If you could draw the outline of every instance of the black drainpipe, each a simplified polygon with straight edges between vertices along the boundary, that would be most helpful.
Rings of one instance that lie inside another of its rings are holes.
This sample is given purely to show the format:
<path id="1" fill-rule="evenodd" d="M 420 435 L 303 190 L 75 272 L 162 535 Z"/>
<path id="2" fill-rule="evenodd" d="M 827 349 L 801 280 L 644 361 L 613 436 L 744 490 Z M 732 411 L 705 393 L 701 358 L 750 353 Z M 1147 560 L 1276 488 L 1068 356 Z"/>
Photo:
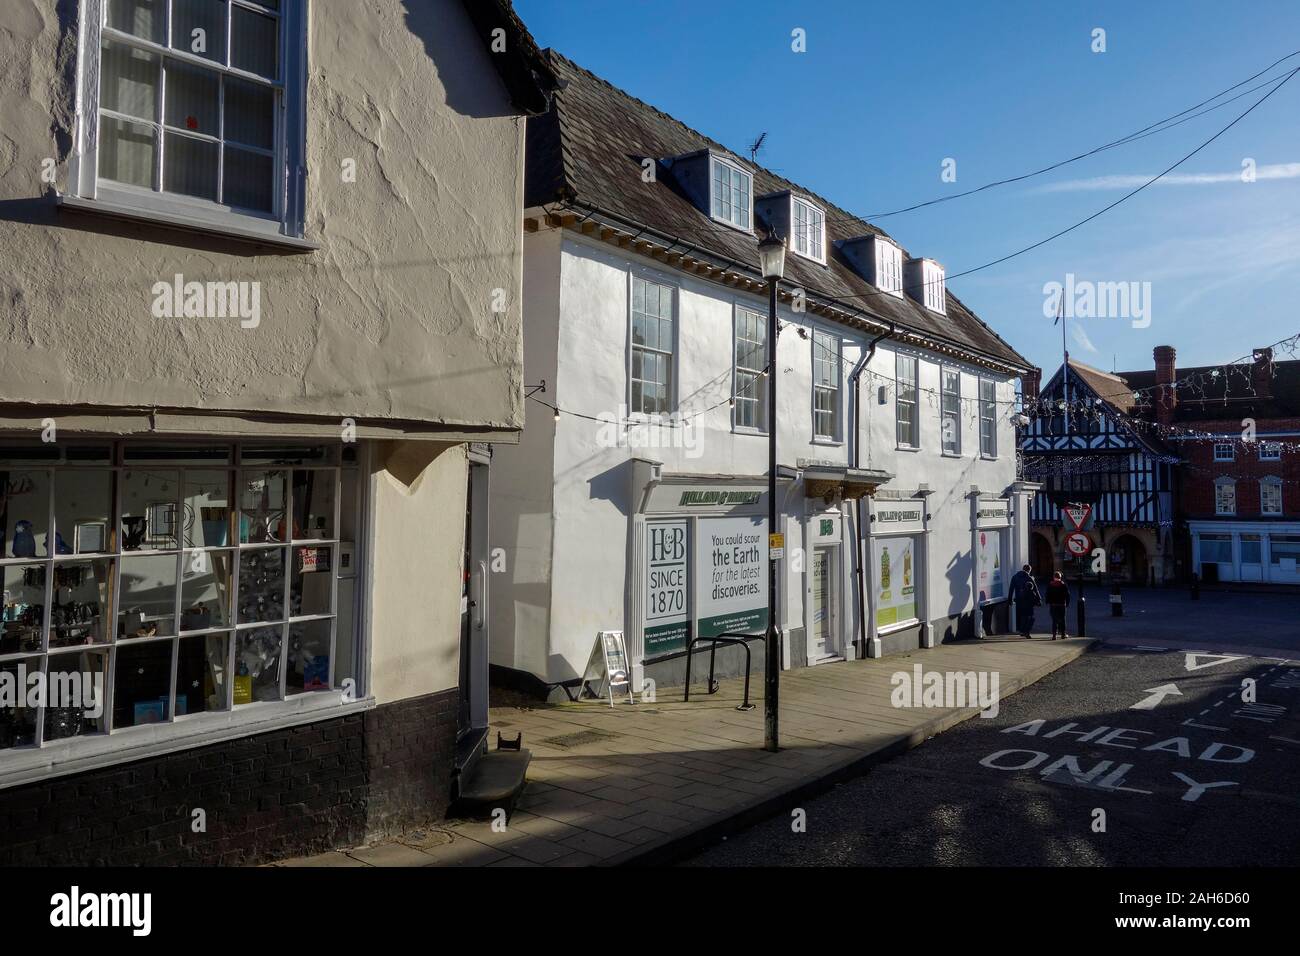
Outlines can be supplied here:
<path id="1" fill-rule="evenodd" d="M 854 431 L 852 437 L 852 468 L 860 468 L 860 440 L 861 424 L 860 377 L 873 357 L 880 341 L 896 333 L 895 325 L 891 320 L 888 331 L 882 333 L 871 341 L 867 353 L 850 376 L 854 414 Z M 857 530 L 854 544 L 856 555 L 857 599 L 859 616 L 863 629 L 861 656 L 866 657 L 868 625 L 866 614 L 864 563 L 861 546 L 863 539 L 863 506 L 861 498 L 857 498 L 855 504 L 855 515 Z"/>

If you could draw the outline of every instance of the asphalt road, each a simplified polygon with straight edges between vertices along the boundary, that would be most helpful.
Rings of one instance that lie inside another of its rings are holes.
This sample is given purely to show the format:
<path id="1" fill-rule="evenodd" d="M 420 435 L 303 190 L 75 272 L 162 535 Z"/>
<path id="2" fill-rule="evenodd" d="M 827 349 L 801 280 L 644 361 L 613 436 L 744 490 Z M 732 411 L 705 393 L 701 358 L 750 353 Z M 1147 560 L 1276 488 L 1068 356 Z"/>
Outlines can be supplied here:
<path id="1" fill-rule="evenodd" d="M 687 861 L 685 865 L 959 865 L 1262 866 L 1300 863 L 1300 661 L 1246 657 L 1205 666 L 1216 657 L 1189 658 L 1184 652 L 1108 647 L 1090 653 L 1002 703 L 997 717 L 973 719 L 805 804 L 806 832 L 796 832 L 795 815 L 780 815 L 733 836 Z M 1169 683 L 1182 695 L 1163 695 L 1149 710 L 1132 707 Z M 1242 702 L 1242 680 L 1255 680 L 1255 705 Z"/>

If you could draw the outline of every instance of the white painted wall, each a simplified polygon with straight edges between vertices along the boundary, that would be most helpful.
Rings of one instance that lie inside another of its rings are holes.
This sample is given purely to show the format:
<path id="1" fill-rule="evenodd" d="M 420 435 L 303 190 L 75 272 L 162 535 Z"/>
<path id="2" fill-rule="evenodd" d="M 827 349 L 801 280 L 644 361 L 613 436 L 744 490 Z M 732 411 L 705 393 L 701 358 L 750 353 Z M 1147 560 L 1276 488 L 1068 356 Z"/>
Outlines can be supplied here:
<path id="1" fill-rule="evenodd" d="M 766 475 L 767 436 L 735 432 L 731 425 L 734 310 L 737 302 L 766 315 L 767 299 L 724 287 L 573 233 L 544 232 L 528 238 L 525 248 L 525 379 L 531 383 L 547 378 L 549 399 L 566 412 L 557 425 L 547 411 L 531 406 L 523 446 L 499 449 L 492 468 L 494 541 L 502 542 L 513 559 L 510 570 L 493 578 L 493 661 L 537 673 L 552 682 L 580 676 L 598 629 L 624 628 L 633 499 L 629 476 L 631 458 L 662 461 L 664 473 Z M 925 482 L 932 489 L 929 575 L 933 617 L 971 608 L 970 487 L 976 484 L 987 493 L 1004 493 L 1015 479 L 1014 436 L 1009 405 L 999 405 L 998 459 L 984 462 L 978 455 L 978 369 L 962 365 L 963 425 L 961 457 L 940 455 L 939 358 L 922 352 L 920 368 L 921 451 L 897 450 L 893 396 L 895 344 L 882 342 L 862 379 L 861 466 L 896 473 L 889 487 L 912 489 Z M 712 407 L 687 430 L 642 425 L 626 430 L 578 416 L 617 420 L 629 400 L 629 288 L 633 273 L 676 287 L 678 412 L 687 416 Z M 833 327 L 822 319 L 782 307 L 779 318 L 789 325 L 778 340 L 778 461 L 791 467 L 801 457 L 849 465 L 850 444 L 812 441 L 812 329 Z M 844 438 L 851 421 L 849 373 L 867 347 L 864 334 L 841 328 L 843 355 L 840 422 Z M 786 561 L 785 626 L 803 627 L 805 580 Z M 801 491 L 787 501 L 789 548 L 802 547 L 805 500 Z M 550 581 L 542 553 L 547 532 L 536 519 L 545 514 L 547 478 L 553 483 Z M 1000 402 L 1013 401 L 1014 383 L 1005 377 L 997 387 Z M 856 600 L 849 590 L 841 596 L 844 613 L 856 615 Z M 879 385 L 888 385 L 887 405 L 876 404 Z M 629 436 L 623 448 L 613 445 L 620 433 Z M 542 447 L 553 441 L 549 463 Z M 554 335 L 553 354 L 544 341 Z"/>
<path id="2" fill-rule="evenodd" d="M 423 442 L 376 442 L 373 464 L 371 636 L 371 689 L 381 704 L 458 687 L 459 677 L 461 580 L 466 506 L 467 467 L 466 446 Z"/>

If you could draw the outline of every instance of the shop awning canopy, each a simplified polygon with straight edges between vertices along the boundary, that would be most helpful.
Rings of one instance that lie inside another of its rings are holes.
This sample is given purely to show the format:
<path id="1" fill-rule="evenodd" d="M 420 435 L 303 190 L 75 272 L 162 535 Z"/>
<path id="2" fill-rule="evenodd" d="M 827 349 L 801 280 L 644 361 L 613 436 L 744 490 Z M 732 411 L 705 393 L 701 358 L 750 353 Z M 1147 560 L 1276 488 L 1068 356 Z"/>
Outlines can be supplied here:
<path id="1" fill-rule="evenodd" d="M 799 460 L 798 464 L 802 472 L 806 497 L 812 498 L 824 498 L 830 493 L 842 498 L 859 498 L 871 495 L 882 485 L 887 483 L 895 476 L 891 473 L 877 469 L 863 469 L 829 463 Z"/>

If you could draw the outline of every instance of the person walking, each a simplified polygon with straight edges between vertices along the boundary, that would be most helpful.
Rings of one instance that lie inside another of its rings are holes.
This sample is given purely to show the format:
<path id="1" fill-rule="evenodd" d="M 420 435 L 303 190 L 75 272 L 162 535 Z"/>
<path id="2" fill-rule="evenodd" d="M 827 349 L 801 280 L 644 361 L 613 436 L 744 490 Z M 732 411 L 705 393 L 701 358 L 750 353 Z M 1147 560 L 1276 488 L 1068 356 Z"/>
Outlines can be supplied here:
<path id="1" fill-rule="evenodd" d="M 1026 564 L 1010 580 L 1010 594 L 1015 606 L 1017 630 L 1022 638 L 1030 639 L 1034 616 L 1034 608 L 1042 604 L 1042 600 L 1032 573 L 1032 565 Z"/>
<path id="2" fill-rule="evenodd" d="M 1045 600 L 1050 612 L 1052 624 L 1052 640 L 1057 639 L 1058 631 L 1062 639 L 1068 638 L 1066 631 L 1066 611 L 1071 599 L 1070 591 L 1060 572 L 1053 572 L 1053 577 L 1047 587 Z"/>

